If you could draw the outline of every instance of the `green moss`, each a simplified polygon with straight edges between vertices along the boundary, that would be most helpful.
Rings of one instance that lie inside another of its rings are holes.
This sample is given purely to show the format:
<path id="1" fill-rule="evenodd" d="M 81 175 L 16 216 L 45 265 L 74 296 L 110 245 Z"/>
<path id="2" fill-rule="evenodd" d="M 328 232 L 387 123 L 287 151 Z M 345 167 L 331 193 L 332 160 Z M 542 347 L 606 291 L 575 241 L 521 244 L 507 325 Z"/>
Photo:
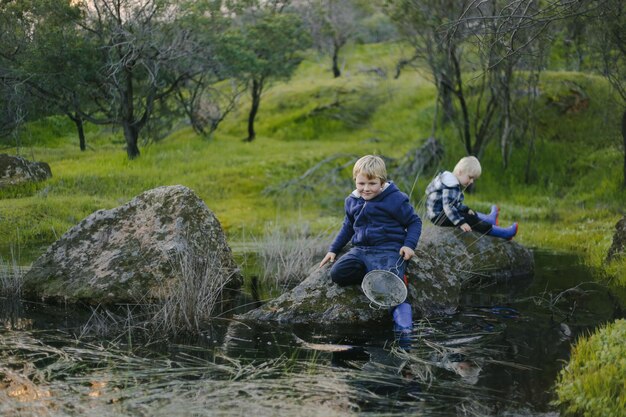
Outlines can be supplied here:
<path id="1" fill-rule="evenodd" d="M 626 337 L 626 320 L 621 319 L 596 330 L 594 334 L 579 339 L 573 349 L 570 362 L 560 373 L 557 383 L 556 392 L 558 396 L 556 404 L 562 407 L 565 416 L 583 416 L 587 417 L 600 416 L 622 416 L 626 406 L 626 349 L 623 344 Z"/>

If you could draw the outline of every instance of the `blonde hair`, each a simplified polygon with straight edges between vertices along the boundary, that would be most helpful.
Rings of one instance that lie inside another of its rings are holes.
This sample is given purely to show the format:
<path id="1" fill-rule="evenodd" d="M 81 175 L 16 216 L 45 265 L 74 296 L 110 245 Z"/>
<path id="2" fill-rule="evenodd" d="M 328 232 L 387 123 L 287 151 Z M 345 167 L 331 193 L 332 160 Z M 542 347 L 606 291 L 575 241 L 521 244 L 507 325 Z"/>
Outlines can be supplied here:
<path id="1" fill-rule="evenodd" d="M 477 178 L 481 175 L 482 169 L 479 161 L 476 157 L 472 156 L 468 156 L 460 159 L 454 168 L 453 172 L 455 175 L 466 174 L 471 176 Z"/>
<path id="2" fill-rule="evenodd" d="M 372 179 L 377 178 L 381 180 L 381 183 L 385 183 L 387 180 L 387 175 L 386 166 L 384 160 L 378 156 L 371 155 L 367 155 L 360 158 L 355 164 L 353 170 L 353 179 L 355 179 L 359 174 L 363 174 L 369 178 L 367 179 Z"/>

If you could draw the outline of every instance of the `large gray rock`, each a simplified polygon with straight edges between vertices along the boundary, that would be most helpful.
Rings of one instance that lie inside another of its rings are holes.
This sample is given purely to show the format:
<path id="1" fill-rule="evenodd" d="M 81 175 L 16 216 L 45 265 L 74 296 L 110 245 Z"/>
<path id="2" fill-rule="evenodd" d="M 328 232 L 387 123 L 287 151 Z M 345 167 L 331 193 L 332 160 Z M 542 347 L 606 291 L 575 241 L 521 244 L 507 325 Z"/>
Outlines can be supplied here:
<path id="1" fill-rule="evenodd" d="M 426 317 L 454 311 L 458 307 L 463 288 L 476 276 L 493 280 L 508 279 L 532 274 L 534 264 L 531 251 L 515 242 L 463 232 L 453 228 L 439 228 L 425 227 L 415 256 L 408 265 L 407 272 L 409 284 L 409 299 L 415 314 Z M 376 310 L 369 307 L 369 301 L 358 286 L 339 287 L 331 281 L 328 266 L 321 269 L 314 268 L 309 276 L 294 289 L 263 305 L 240 316 L 241 319 L 288 323 L 305 323 L 352 324 L 386 320 L 391 319 L 387 309 Z"/>
<path id="2" fill-rule="evenodd" d="M 0 188 L 16 185 L 27 182 L 42 181 L 52 176 L 51 170 L 48 164 L 44 162 L 32 162 L 18 156 L 13 156 L 5 154 L 0 154 Z"/>
<path id="3" fill-rule="evenodd" d="M 292 290 L 269 302 L 238 317 L 244 319 L 288 323 L 326 323 L 330 324 L 345 323 L 361 323 L 385 320 L 389 320 L 389 313 L 387 309 L 374 309 L 369 306 L 369 301 L 362 292 L 360 286 L 352 286 L 340 287 L 331 281 L 328 266 L 321 269 L 315 267 L 310 275 L 300 284 Z M 439 262 L 427 253 L 417 251 L 417 257 L 412 259 L 407 268 L 409 287 L 409 299 L 417 314 L 430 315 L 456 308 L 458 304 L 463 276 L 448 266 Z"/>
<path id="4" fill-rule="evenodd" d="M 534 259 L 531 251 L 513 240 L 510 241 L 473 232 L 463 232 L 460 228 L 444 227 L 438 227 L 426 224 L 422 232 L 418 247 L 442 262 L 449 265 L 458 272 L 474 277 L 482 277 L 494 280 L 500 280 L 532 275 L 534 271 Z"/>
<path id="5" fill-rule="evenodd" d="M 183 186 L 167 186 L 146 191 L 125 205 L 109 210 L 99 210 L 90 215 L 68 231 L 39 258 L 25 276 L 23 291 L 26 296 L 65 301 L 83 301 L 91 303 L 146 302 L 166 299 L 177 287 L 184 273 L 195 281 L 217 276 L 227 278 L 226 288 L 235 289 L 241 286 L 242 279 L 218 220 L 205 204 L 193 191 Z M 197 266 L 214 268 L 215 274 L 198 273 L 192 270 Z"/>

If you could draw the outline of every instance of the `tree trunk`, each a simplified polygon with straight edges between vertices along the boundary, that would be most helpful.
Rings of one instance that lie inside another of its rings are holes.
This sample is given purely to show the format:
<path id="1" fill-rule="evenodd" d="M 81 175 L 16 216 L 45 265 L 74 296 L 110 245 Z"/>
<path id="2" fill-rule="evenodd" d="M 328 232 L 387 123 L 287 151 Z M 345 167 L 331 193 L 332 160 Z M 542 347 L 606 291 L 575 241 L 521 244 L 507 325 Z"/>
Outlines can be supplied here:
<path id="1" fill-rule="evenodd" d="M 333 49 L 332 60 L 332 67 L 334 78 L 337 78 L 341 76 L 341 72 L 339 68 L 338 61 L 339 49 L 336 45 Z"/>
<path id="2" fill-rule="evenodd" d="M 497 101 L 495 95 L 492 94 L 489 99 L 489 101 L 486 106 L 485 112 L 482 118 L 480 125 L 475 133 L 475 139 L 471 155 L 474 155 L 480 159 L 484 151 L 484 146 L 488 139 L 489 130 L 490 130 L 491 121 L 495 113 L 497 106 Z"/>
<path id="3" fill-rule="evenodd" d="M 507 168 L 509 163 L 509 157 L 510 139 L 512 127 L 511 102 L 510 84 L 513 77 L 513 67 L 508 61 L 503 64 L 506 65 L 502 79 L 500 80 L 502 108 L 504 112 L 504 118 L 502 131 L 500 141 L 501 155 L 504 168 Z"/>
<path id="4" fill-rule="evenodd" d="M 472 155 L 472 146 L 470 122 L 470 118 L 467 103 L 464 96 L 462 76 L 459 62 L 455 54 L 455 50 L 450 50 L 450 57 L 454 70 L 454 74 L 456 87 L 454 92 L 458 100 L 461 108 L 463 118 L 462 125 L 462 131 L 465 148 L 467 155 Z"/>
<path id="5" fill-rule="evenodd" d="M 444 124 L 454 120 L 455 116 L 455 112 L 452 97 L 453 92 L 450 88 L 449 80 L 448 82 L 439 82 L 439 92 L 440 92 L 443 115 L 442 121 Z M 444 74 L 440 75 L 442 81 L 447 78 Z"/>
<path id="6" fill-rule="evenodd" d="M 85 151 L 86 149 L 86 143 L 84 129 L 83 120 L 81 116 L 77 114 L 76 115 L 70 114 L 72 113 L 66 112 L 67 116 L 75 123 L 79 139 L 79 146 L 81 151 Z"/>
<path id="7" fill-rule="evenodd" d="M 621 128 L 623 140 L 624 150 L 624 162 L 623 173 L 624 175 L 623 188 L 626 188 L 626 108 L 623 113 L 622 119 L 622 123 Z"/>
<path id="8" fill-rule="evenodd" d="M 525 167 L 524 178 L 524 184 L 531 184 L 531 169 L 532 161 L 535 156 L 535 148 L 536 130 L 534 126 L 532 128 L 531 136 L 529 144 Z"/>
<path id="9" fill-rule="evenodd" d="M 139 133 L 138 129 L 129 123 L 124 123 L 123 127 L 124 129 L 124 134 L 127 146 L 126 146 L 128 158 L 132 160 L 136 158 L 141 154 L 138 147 L 137 144 Z"/>
<path id="10" fill-rule="evenodd" d="M 254 128 L 254 124 L 257 113 L 260 105 L 262 89 L 263 89 L 263 81 L 253 80 L 252 87 L 252 102 L 250 111 L 248 119 L 248 136 L 244 141 L 252 142 L 256 136 Z"/>
<path id="11" fill-rule="evenodd" d="M 84 129 L 83 122 L 81 118 L 80 117 L 76 123 L 79 139 L 79 146 L 81 151 L 85 151 L 86 149 L 86 143 Z"/>

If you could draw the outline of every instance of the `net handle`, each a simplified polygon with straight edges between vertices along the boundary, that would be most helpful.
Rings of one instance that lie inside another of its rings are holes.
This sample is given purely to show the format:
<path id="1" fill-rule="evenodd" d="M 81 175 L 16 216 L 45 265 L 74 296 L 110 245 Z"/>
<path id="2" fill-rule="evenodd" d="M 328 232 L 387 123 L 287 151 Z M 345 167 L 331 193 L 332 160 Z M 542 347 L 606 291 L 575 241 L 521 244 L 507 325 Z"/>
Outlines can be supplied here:
<path id="1" fill-rule="evenodd" d="M 404 263 L 405 261 L 403 256 L 401 254 L 395 264 L 395 267 L 391 269 L 395 269 L 397 277 L 398 276 L 400 276 L 400 268 Z"/>

